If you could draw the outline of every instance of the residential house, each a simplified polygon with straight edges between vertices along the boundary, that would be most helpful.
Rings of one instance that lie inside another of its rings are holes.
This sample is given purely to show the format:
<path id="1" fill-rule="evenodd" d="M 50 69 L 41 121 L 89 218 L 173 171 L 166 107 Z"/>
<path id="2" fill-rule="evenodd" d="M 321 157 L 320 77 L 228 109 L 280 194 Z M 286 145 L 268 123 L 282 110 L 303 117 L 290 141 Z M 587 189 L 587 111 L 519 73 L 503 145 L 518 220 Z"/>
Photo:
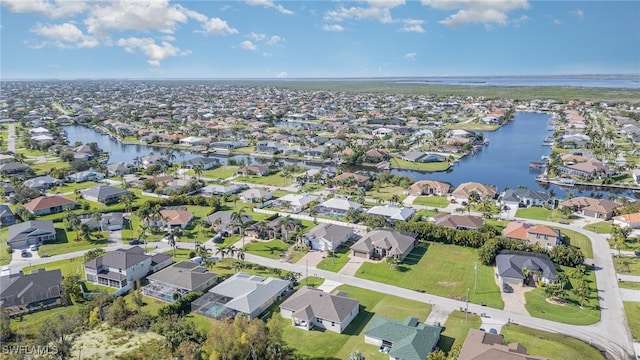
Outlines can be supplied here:
<path id="1" fill-rule="evenodd" d="M 578 177 L 586 179 L 601 179 L 615 174 L 616 170 L 596 159 L 588 159 L 587 161 L 571 164 L 557 166 L 557 169 L 561 174 Z"/>
<path id="2" fill-rule="evenodd" d="M 37 269 L 28 274 L 19 273 L 6 275 L 0 277 L 0 307 L 9 312 L 9 316 L 14 316 L 51 308 L 62 305 L 62 289 L 61 284 L 63 276 L 60 269 L 47 271 L 44 269 Z"/>
<path id="3" fill-rule="evenodd" d="M 502 231 L 502 235 L 509 238 L 519 240 L 531 244 L 536 244 L 543 248 L 550 249 L 557 245 L 562 244 L 562 236 L 559 230 L 543 225 L 537 225 L 529 223 L 517 221 L 510 221 Z"/>
<path id="4" fill-rule="evenodd" d="M 364 337 L 365 343 L 378 346 L 382 352 L 388 354 L 390 359 L 397 360 L 422 360 L 427 359 L 429 353 L 434 350 L 440 338 L 440 333 L 442 329 L 438 327 L 419 322 L 416 318 L 409 316 L 402 322 L 386 318 L 379 316 L 373 318 L 364 332 Z"/>
<path id="5" fill-rule="evenodd" d="M 371 179 L 370 176 L 366 175 L 349 172 L 345 172 L 339 175 L 338 175 L 333 178 L 333 182 L 342 186 L 351 187 L 365 187 L 369 186 L 369 183 Z"/>
<path id="6" fill-rule="evenodd" d="M 162 157 L 156 154 L 151 153 L 150 155 L 144 156 L 139 159 L 142 168 L 146 169 L 152 165 L 154 165 L 162 161 Z"/>
<path id="7" fill-rule="evenodd" d="M 451 187 L 450 184 L 438 181 L 432 180 L 420 180 L 411 185 L 409 192 L 410 195 L 426 195 L 447 196 Z"/>
<path id="8" fill-rule="evenodd" d="M 98 229 L 104 231 L 114 231 L 121 230 L 125 228 L 128 221 L 127 220 L 122 212 L 112 212 L 108 213 L 102 213 L 99 218 L 91 214 L 87 214 L 80 218 L 82 224 L 87 224 L 88 227 L 93 230 Z"/>
<path id="9" fill-rule="evenodd" d="M 246 203 L 261 203 L 272 199 L 273 196 L 271 192 L 267 190 L 255 188 L 250 189 L 246 190 L 239 194 L 239 199 Z"/>
<path id="10" fill-rule="evenodd" d="M 120 161 L 122 162 L 117 162 L 106 165 L 107 172 L 109 176 L 120 176 L 132 173 L 134 170 L 134 165 L 130 164 L 131 163 L 124 162 Z"/>
<path id="11" fill-rule="evenodd" d="M 573 208 L 575 212 L 577 212 L 585 216 L 605 220 L 609 220 L 614 214 L 615 210 L 622 206 L 622 205 L 616 202 L 604 199 L 596 199 L 588 197 L 577 197 L 566 200 L 560 203 L 560 206 L 565 206 Z"/>
<path id="12" fill-rule="evenodd" d="M 108 286 L 117 289 L 114 296 L 122 294 L 131 289 L 132 285 L 136 281 L 149 274 L 152 264 L 152 256 L 145 254 L 144 249 L 138 246 L 127 249 L 118 249 L 86 262 L 84 266 L 85 273 L 88 281 L 97 285 Z"/>
<path id="13" fill-rule="evenodd" d="M 6 204 L 0 204 L 0 226 L 6 226 L 15 224 L 16 220 L 16 218 L 13 212 L 10 207 Z"/>
<path id="14" fill-rule="evenodd" d="M 555 204 L 555 199 L 551 197 L 548 193 L 520 188 L 516 189 L 508 189 L 502 194 L 501 203 L 504 205 L 517 208 L 518 207 L 529 207 L 533 206 L 544 207 L 549 207 L 553 208 Z"/>
<path id="15" fill-rule="evenodd" d="M 34 199 L 23 205 L 30 212 L 38 216 L 56 213 L 64 211 L 68 209 L 73 209 L 76 207 L 76 203 L 72 200 L 60 195 L 48 195 L 46 196 L 41 196 Z"/>
<path id="16" fill-rule="evenodd" d="M 372 149 L 365 152 L 365 154 L 366 162 L 373 163 L 378 163 L 382 161 L 385 161 L 389 159 L 389 154 L 380 150 L 376 149 Z"/>
<path id="17" fill-rule="evenodd" d="M 640 212 L 625 214 L 613 217 L 613 224 L 623 227 L 627 227 L 633 229 L 640 229 Z"/>
<path id="18" fill-rule="evenodd" d="M 26 248 L 31 245 L 41 245 L 47 241 L 52 241 L 56 239 L 56 233 L 52 220 L 32 220 L 12 225 L 8 227 L 7 244 L 13 248 Z"/>
<path id="19" fill-rule="evenodd" d="M 300 220 L 294 219 L 287 217 L 278 217 L 269 221 L 264 221 L 253 224 L 246 229 L 245 234 L 252 237 L 257 238 L 275 239 L 279 238 L 283 239 L 287 239 L 294 233 L 295 229 L 301 225 Z M 291 222 L 286 222 L 285 219 L 291 219 Z"/>
<path id="20" fill-rule="evenodd" d="M 92 167 L 89 169 L 84 171 L 73 173 L 67 176 L 67 181 L 79 183 L 79 182 L 94 181 L 98 181 L 102 180 L 107 176 L 104 173 L 95 171 Z"/>
<path id="21" fill-rule="evenodd" d="M 43 191 L 51 188 L 61 183 L 61 181 L 52 177 L 49 174 L 44 176 L 40 176 L 28 179 L 23 182 L 24 185 L 29 188 L 38 190 L 42 192 Z"/>
<path id="22" fill-rule="evenodd" d="M 413 150 L 400 155 L 401 159 L 412 162 L 426 163 L 435 162 L 442 162 L 446 161 L 446 156 L 441 154 L 433 153 L 426 153 Z"/>
<path id="23" fill-rule="evenodd" d="M 202 315 L 213 318 L 217 318 L 232 317 L 238 314 L 243 314 L 252 319 L 257 317 L 276 301 L 280 300 L 283 297 L 293 288 L 289 281 L 276 278 L 265 278 L 255 275 L 251 275 L 243 272 L 239 272 L 209 290 L 206 294 L 192 302 L 191 307 L 193 311 Z"/>
<path id="24" fill-rule="evenodd" d="M 239 168 L 236 172 L 237 175 L 245 176 L 252 175 L 265 176 L 269 175 L 270 171 L 269 167 L 265 165 L 250 165 L 245 167 Z"/>
<path id="25" fill-rule="evenodd" d="M 233 184 L 229 185 L 225 185 L 211 184 L 213 185 L 208 185 L 202 188 L 201 191 L 202 195 L 206 196 L 223 195 L 229 195 L 238 193 L 247 187 L 241 185 Z"/>
<path id="26" fill-rule="evenodd" d="M 191 261 L 181 261 L 152 274 L 147 277 L 149 284 L 143 288 L 143 293 L 148 296 L 167 302 L 174 302 L 177 296 L 181 297 L 190 292 L 202 291 L 206 290 L 215 284 L 218 278 L 217 274 L 208 272 L 207 268 Z"/>
<path id="27" fill-rule="evenodd" d="M 216 226 L 219 232 L 224 233 L 230 234 L 239 233 L 239 227 L 236 222 L 236 220 L 232 219 L 233 215 L 233 211 L 218 211 L 202 219 L 204 222 L 212 226 Z M 244 224 L 249 224 L 253 222 L 252 216 L 241 214 L 241 222 Z"/>
<path id="28" fill-rule="evenodd" d="M 481 199 L 492 199 L 496 197 L 497 191 L 495 186 L 472 182 L 461 183 L 452 193 L 452 196 L 458 201 L 469 201 L 469 198 L 472 193 L 477 193 Z"/>
<path id="29" fill-rule="evenodd" d="M 193 219 L 194 215 L 191 211 L 186 210 L 177 208 L 169 208 L 160 210 L 160 214 L 161 216 L 159 220 L 154 220 L 146 221 L 146 226 L 153 226 L 161 228 L 168 228 L 166 229 L 179 228 L 184 229 L 188 226 L 189 222 Z"/>
<path id="30" fill-rule="evenodd" d="M 483 224 L 483 218 L 478 216 L 468 215 L 459 215 L 453 214 L 441 213 L 434 216 L 434 224 L 445 227 L 454 229 L 463 230 L 475 230 L 480 228 Z"/>
<path id="31" fill-rule="evenodd" d="M 488 359 L 503 360 L 547 360 L 544 357 L 529 355 L 526 347 L 518 343 L 511 343 L 503 346 L 503 336 L 499 334 L 494 334 L 477 329 L 469 329 L 469 331 L 457 358 L 459 360 L 484 360 Z"/>
<path id="32" fill-rule="evenodd" d="M 554 283 L 556 279 L 557 273 L 554 265 L 546 254 L 531 253 L 516 251 L 510 251 L 502 250 L 496 257 L 496 264 L 498 276 L 501 284 L 520 285 L 524 283 L 528 283 L 532 280 L 541 281 L 547 283 Z M 524 277 L 523 270 L 525 268 L 529 270 L 528 278 Z"/>
<path id="33" fill-rule="evenodd" d="M 279 142 L 271 141 L 261 141 L 257 143 L 256 144 L 256 151 L 261 153 L 276 154 L 282 152 L 286 147 L 285 145 Z"/>
<path id="34" fill-rule="evenodd" d="M 219 142 L 214 142 L 209 145 L 209 147 L 215 150 L 221 150 L 228 151 L 247 146 L 247 143 L 243 141 L 217 141 Z"/>
<path id="35" fill-rule="evenodd" d="M 351 210 L 356 211 L 361 211 L 363 205 L 349 200 L 348 198 L 342 197 L 334 197 L 328 200 L 327 200 L 313 208 L 316 213 L 332 216 L 343 216 Z"/>
<path id="36" fill-rule="evenodd" d="M 200 157 L 184 161 L 181 166 L 184 169 L 194 169 L 197 165 L 201 166 L 203 170 L 207 170 L 215 167 L 221 164 L 217 158 L 209 157 Z"/>
<path id="37" fill-rule="evenodd" d="M 298 213 L 306 209 L 312 202 L 316 201 L 319 197 L 315 195 L 303 194 L 288 194 L 276 200 L 278 206 L 284 208 L 293 213 Z"/>
<path id="38" fill-rule="evenodd" d="M 372 215 L 377 215 L 382 216 L 390 220 L 401 221 L 406 221 L 410 219 L 415 214 L 415 210 L 412 208 L 403 207 L 399 207 L 391 205 L 385 205 L 383 206 L 375 206 L 366 211 L 367 214 Z"/>
<path id="39" fill-rule="evenodd" d="M 109 204 L 117 202 L 123 196 L 127 194 L 131 194 L 131 192 L 120 188 L 114 187 L 109 185 L 99 184 L 87 189 L 81 191 L 82 197 L 87 200 L 103 204 Z"/>
<path id="40" fill-rule="evenodd" d="M 332 331 L 341 334 L 359 313 L 359 301 L 348 298 L 346 293 L 339 291 L 333 294 L 326 293 L 319 289 L 303 286 L 280 305 L 280 314 L 284 319 L 291 319 L 293 327 L 301 328 L 308 331 L 315 327 L 320 329 Z"/>
<path id="41" fill-rule="evenodd" d="M 306 244 L 313 250 L 330 251 L 334 251 L 342 244 L 349 240 L 354 235 L 354 231 L 351 227 L 328 223 L 323 223 L 313 227 L 310 231 L 303 235 L 303 238 Z"/>
<path id="42" fill-rule="evenodd" d="M 0 174 L 3 176 L 7 176 L 25 174 L 29 169 L 30 171 L 30 167 L 24 164 L 16 162 L 9 162 L 11 163 L 7 163 L 0 165 Z"/>
<path id="43" fill-rule="evenodd" d="M 15 162 L 15 158 L 13 155 L 5 154 L 0 154 L 0 164 L 4 164 L 8 163 Z"/>
<path id="44" fill-rule="evenodd" d="M 353 256 L 362 257 L 369 259 L 381 259 L 387 256 L 395 256 L 402 261 L 413 249 L 417 245 L 417 241 L 414 236 L 402 233 L 394 230 L 378 229 L 368 232 L 349 248 L 352 250 Z"/>

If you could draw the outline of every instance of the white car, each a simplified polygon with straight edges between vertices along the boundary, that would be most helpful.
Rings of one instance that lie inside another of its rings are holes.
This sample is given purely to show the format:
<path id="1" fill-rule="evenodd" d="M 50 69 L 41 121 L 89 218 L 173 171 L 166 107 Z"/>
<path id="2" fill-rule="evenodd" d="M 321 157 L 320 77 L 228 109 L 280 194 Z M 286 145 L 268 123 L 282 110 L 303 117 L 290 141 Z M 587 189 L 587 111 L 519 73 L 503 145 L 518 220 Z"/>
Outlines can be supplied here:
<path id="1" fill-rule="evenodd" d="M 38 250 L 38 246 L 36 245 L 31 245 L 30 248 L 31 251 L 36 251 Z"/>

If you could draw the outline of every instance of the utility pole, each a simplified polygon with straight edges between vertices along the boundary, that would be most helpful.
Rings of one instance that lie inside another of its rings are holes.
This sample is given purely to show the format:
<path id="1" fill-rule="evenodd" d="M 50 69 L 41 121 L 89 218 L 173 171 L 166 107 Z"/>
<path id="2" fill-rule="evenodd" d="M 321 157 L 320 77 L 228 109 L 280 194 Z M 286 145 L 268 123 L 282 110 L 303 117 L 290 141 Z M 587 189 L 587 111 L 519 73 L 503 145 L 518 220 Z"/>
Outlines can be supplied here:
<path id="1" fill-rule="evenodd" d="M 308 258 L 306 261 L 306 270 L 305 281 L 305 285 L 309 286 L 308 285 Z"/>
<path id="2" fill-rule="evenodd" d="M 474 295 L 476 294 L 477 288 L 477 276 L 478 266 L 477 262 L 474 262 Z"/>
<path id="3" fill-rule="evenodd" d="M 469 295 L 470 290 L 468 287 L 467 292 L 466 301 L 465 318 L 465 322 L 468 323 L 468 313 Z"/>

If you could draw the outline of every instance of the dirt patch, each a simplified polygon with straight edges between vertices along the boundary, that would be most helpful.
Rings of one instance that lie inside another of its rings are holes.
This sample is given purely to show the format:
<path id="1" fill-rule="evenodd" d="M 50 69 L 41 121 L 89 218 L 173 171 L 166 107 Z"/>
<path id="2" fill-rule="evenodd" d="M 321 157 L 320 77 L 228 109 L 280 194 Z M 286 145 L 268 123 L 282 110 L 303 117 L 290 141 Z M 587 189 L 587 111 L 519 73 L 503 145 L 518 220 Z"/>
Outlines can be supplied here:
<path id="1" fill-rule="evenodd" d="M 82 358 L 91 359 L 100 359 L 113 358 L 115 355 L 124 353 L 143 345 L 147 342 L 155 339 L 160 340 L 164 339 L 162 336 L 153 332 L 147 332 L 143 333 L 105 327 L 103 327 L 82 333 L 76 340 L 73 347 L 71 358 L 78 358 L 79 352 L 81 351 Z"/>
<path id="2" fill-rule="evenodd" d="M 547 302 L 555 305 L 564 306 L 566 305 L 565 301 L 561 299 L 551 298 L 547 298 L 546 300 Z"/>
<path id="3" fill-rule="evenodd" d="M 436 284 L 440 286 L 447 287 L 455 287 L 460 285 L 462 283 L 454 281 L 453 282 L 443 281 L 438 281 Z"/>

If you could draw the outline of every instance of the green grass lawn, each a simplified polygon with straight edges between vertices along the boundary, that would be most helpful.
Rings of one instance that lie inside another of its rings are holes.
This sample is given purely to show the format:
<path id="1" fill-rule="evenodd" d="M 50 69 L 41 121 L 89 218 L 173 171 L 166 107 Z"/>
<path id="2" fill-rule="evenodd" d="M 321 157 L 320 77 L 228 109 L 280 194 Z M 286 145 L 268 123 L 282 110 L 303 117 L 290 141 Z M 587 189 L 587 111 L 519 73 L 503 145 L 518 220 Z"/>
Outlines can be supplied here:
<path id="1" fill-rule="evenodd" d="M 0 265 L 5 265 L 10 263 L 12 258 L 12 253 L 8 252 L 7 236 L 8 232 L 8 227 L 2 227 L 4 228 L 0 228 L 0 241 Z"/>
<path id="2" fill-rule="evenodd" d="M 517 209 L 515 217 L 524 218 L 536 220 L 549 220 L 551 214 L 551 210 L 541 207 L 532 207 L 528 208 Z"/>
<path id="3" fill-rule="evenodd" d="M 628 324 L 631 334 L 634 339 L 640 339 L 640 302 L 623 302 L 627 319 Z"/>
<path id="4" fill-rule="evenodd" d="M 562 235 L 564 235 L 568 245 L 575 246 L 582 250 L 586 258 L 592 259 L 593 257 L 592 245 L 590 239 L 586 236 L 582 234 L 568 229 L 562 228 L 555 228 L 560 230 Z"/>
<path id="5" fill-rule="evenodd" d="M 619 288 L 629 289 L 634 290 L 640 290 L 640 282 L 623 281 L 619 281 L 618 284 Z"/>
<path id="6" fill-rule="evenodd" d="M 206 170 L 201 174 L 201 177 L 208 178 L 218 178 L 225 179 L 235 175 L 236 171 L 241 167 L 239 166 L 228 165 L 224 165 L 214 169 Z M 186 173 L 194 176 L 192 169 Z"/>
<path id="7" fill-rule="evenodd" d="M 25 341 L 17 345 L 34 344 L 41 329 L 42 324 L 48 319 L 54 321 L 60 316 L 75 316 L 80 314 L 82 309 L 81 305 L 77 304 L 75 305 L 65 306 L 43 311 L 40 311 L 25 315 L 22 318 L 18 317 L 11 319 L 10 324 L 12 330 L 21 341 L 24 335 Z"/>
<path id="8" fill-rule="evenodd" d="M 592 271 L 588 271 L 587 277 L 591 284 L 592 291 L 589 299 L 584 303 L 584 307 L 580 308 L 579 302 L 572 289 L 575 289 L 577 281 L 570 277 L 571 284 L 567 285 L 567 294 L 564 305 L 553 304 L 548 302 L 544 294 L 544 289 L 540 287 L 525 293 L 526 302 L 525 307 L 531 316 L 574 325 L 585 325 L 592 324 L 600 320 L 600 315 L 597 291 L 595 289 L 595 275 Z M 566 272 L 570 268 L 562 266 L 561 269 Z"/>
<path id="9" fill-rule="evenodd" d="M 253 243 L 249 242 L 245 245 L 246 252 L 251 254 L 265 257 L 273 259 L 279 259 L 287 250 L 291 245 L 287 244 L 280 240 L 273 240 L 266 242 L 257 242 Z"/>
<path id="10" fill-rule="evenodd" d="M 292 184 L 295 180 L 295 176 L 300 174 L 292 174 L 292 176 L 286 178 L 281 176 L 279 171 L 278 173 L 265 176 L 252 175 L 244 176 L 239 176 L 233 181 L 252 183 L 257 184 L 277 186 L 287 186 Z"/>
<path id="11" fill-rule="evenodd" d="M 631 275 L 640 275 L 640 258 L 634 257 L 614 257 L 613 259 L 614 267 L 617 273 Z"/>
<path id="12" fill-rule="evenodd" d="M 446 197 L 432 196 L 419 196 L 414 200 L 413 204 L 416 205 L 443 208 L 448 206 L 449 205 L 449 201 Z"/>
<path id="13" fill-rule="evenodd" d="M 604 356 L 595 348 L 582 341 L 565 335 L 534 329 L 519 325 L 511 324 L 507 324 L 502 327 L 501 333 L 504 335 L 504 343 L 518 342 L 526 347 L 529 354 L 541 356 L 551 359 L 604 359 Z"/>
<path id="14" fill-rule="evenodd" d="M 464 342 L 470 329 L 480 329 L 482 322 L 480 316 L 472 314 L 467 315 L 461 311 L 453 311 L 448 317 L 444 325 L 444 330 L 441 334 L 440 339 L 437 346 L 444 351 L 449 352 L 454 345 L 465 343 Z"/>
<path id="15" fill-rule="evenodd" d="M 330 331 L 306 331 L 295 328 L 287 321 L 284 330 L 284 336 L 288 344 L 293 347 L 296 354 L 315 359 L 344 359 L 354 351 L 359 350 L 364 354 L 367 360 L 388 360 L 388 355 L 379 353 L 378 347 L 365 344 L 363 331 L 374 316 L 382 316 L 401 321 L 408 316 L 413 316 L 424 322 L 431 310 L 431 305 L 351 286 L 343 285 L 336 289 L 348 293 L 349 297 L 360 301 L 360 313 L 341 335 Z"/>
<path id="16" fill-rule="evenodd" d="M 345 264 L 349 262 L 349 258 L 350 250 L 348 247 L 344 246 L 338 249 L 334 254 L 334 256 L 327 256 L 318 263 L 316 267 L 319 269 L 335 272 L 340 271 Z"/>
<path id="17" fill-rule="evenodd" d="M 23 273 L 28 274 L 37 269 L 42 269 L 51 270 L 60 269 L 63 276 L 70 275 L 76 273 L 80 274 L 81 279 L 85 278 L 84 267 L 84 257 L 74 257 L 76 258 L 71 258 L 48 263 L 30 266 L 23 268 Z"/>
<path id="18" fill-rule="evenodd" d="M 394 195 L 398 196 L 400 202 L 407 196 L 403 193 L 404 189 L 399 186 L 385 186 L 377 190 L 371 190 L 366 192 L 366 197 L 388 201 L 390 201 Z"/>
<path id="19" fill-rule="evenodd" d="M 598 222 L 586 225 L 582 228 L 592 231 L 599 234 L 607 234 L 611 233 L 612 222 L 610 221 L 601 221 L 603 222 Z"/>
<path id="20" fill-rule="evenodd" d="M 399 169 L 408 169 L 430 171 L 443 171 L 447 170 L 450 166 L 448 162 L 436 162 L 426 163 L 412 162 L 402 159 L 397 158 L 393 158 L 389 161 L 392 168 Z"/>
<path id="21" fill-rule="evenodd" d="M 478 262 L 478 250 L 459 246 L 435 243 L 431 244 L 421 243 L 405 260 L 403 264 L 394 269 L 390 269 L 384 261 L 377 263 L 364 262 L 355 276 L 446 297 L 462 300 L 466 297 L 467 289 L 471 289 L 470 302 L 478 304 L 482 303 L 492 307 L 502 309 L 504 304 L 501 298 L 500 290 L 494 279 L 494 272 L 491 266 L 478 265 L 477 280 L 477 290 L 474 295 L 474 263 Z"/>
<path id="22" fill-rule="evenodd" d="M 76 235 L 74 231 L 67 232 L 63 229 L 57 227 L 63 225 L 59 223 L 56 226 L 56 240 L 46 242 L 37 249 L 40 256 L 45 254 L 50 256 L 85 250 L 106 246 L 108 241 L 108 236 L 104 234 L 102 238 L 99 239 L 94 236 L 91 241 L 82 240 L 75 242 Z"/>
<path id="23" fill-rule="evenodd" d="M 56 194 L 66 194 L 67 197 L 75 201 L 75 190 L 82 190 L 90 188 L 94 186 L 99 183 L 91 181 L 75 183 L 66 183 L 63 185 L 54 187 L 48 191 Z M 72 193 L 68 195 L 67 193 Z"/>

